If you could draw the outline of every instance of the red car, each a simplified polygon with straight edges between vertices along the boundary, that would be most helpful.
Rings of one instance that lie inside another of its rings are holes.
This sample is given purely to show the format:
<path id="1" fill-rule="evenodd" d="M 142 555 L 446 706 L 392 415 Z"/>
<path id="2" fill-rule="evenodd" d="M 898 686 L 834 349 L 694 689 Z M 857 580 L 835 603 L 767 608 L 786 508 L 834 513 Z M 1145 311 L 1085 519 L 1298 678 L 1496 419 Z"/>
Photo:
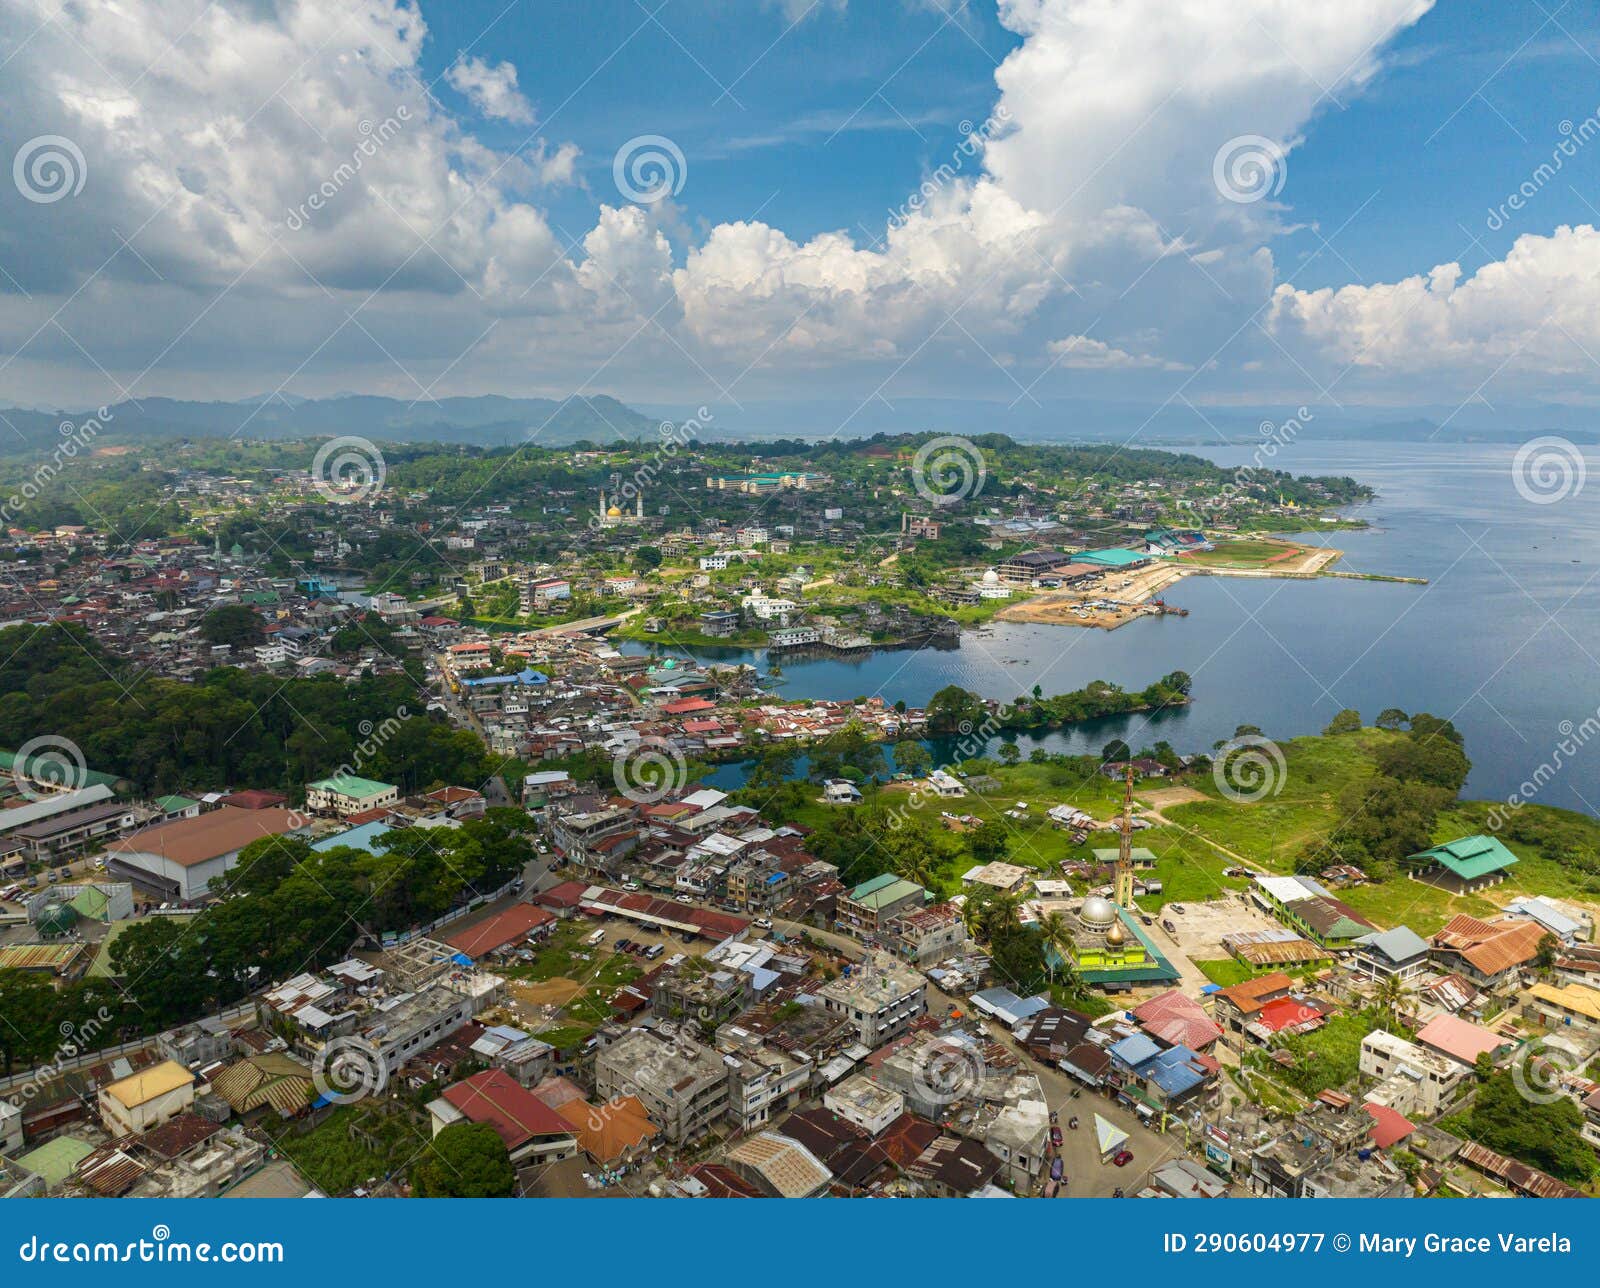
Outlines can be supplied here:
<path id="1" fill-rule="evenodd" d="M 1133 1160 L 1133 1156 L 1132 1152 L 1126 1149 L 1121 1149 L 1113 1157 L 1112 1161 L 1116 1167 L 1124 1167 Z"/>
<path id="2" fill-rule="evenodd" d="M 1051 1145 L 1059 1149 L 1063 1142 L 1063 1135 L 1059 1126 L 1052 1126 L 1050 1130 Z"/>

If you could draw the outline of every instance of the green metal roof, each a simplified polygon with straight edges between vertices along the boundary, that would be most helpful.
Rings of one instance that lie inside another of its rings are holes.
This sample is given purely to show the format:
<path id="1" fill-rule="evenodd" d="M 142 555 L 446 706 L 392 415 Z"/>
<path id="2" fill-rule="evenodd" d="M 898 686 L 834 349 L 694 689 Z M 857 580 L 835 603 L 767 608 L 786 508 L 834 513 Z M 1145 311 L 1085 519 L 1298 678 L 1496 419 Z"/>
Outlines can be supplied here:
<path id="1" fill-rule="evenodd" d="M 1072 556 L 1070 562 L 1095 564 L 1106 566 L 1125 566 L 1135 563 L 1147 561 L 1148 555 L 1136 551 L 1123 548 L 1109 548 L 1082 552 Z"/>
<path id="2" fill-rule="evenodd" d="M 195 807 L 199 802 L 181 795 L 168 795 L 155 798 L 155 803 L 166 812 L 177 812 Z"/>
<path id="3" fill-rule="evenodd" d="M 1477 835 L 1436 846 L 1407 857 L 1407 863 L 1435 862 L 1446 868 L 1462 880 L 1471 880 L 1503 870 L 1517 864 L 1518 858 L 1495 838 Z"/>
<path id="4" fill-rule="evenodd" d="M 855 888 L 849 896 L 852 902 L 876 909 L 892 904 L 913 894 L 923 896 L 927 893 L 919 884 L 888 874 L 883 874 Z"/>
<path id="5" fill-rule="evenodd" d="M 359 799 L 384 793 L 395 789 L 393 785 L 353 775 L 340 774 L 308 784 L 308 790 L 323 790 Z"/>
<path id="6" fill-rule="evenodd" d="M 60 1136 L 15 1159 L 19 1165 L 44 1178 L 49 1187 L 54 1188 L 65 1182 L 84 1159 L 94 1152 L 94 1147 L 83 1141 L 66 1136 Z"/>

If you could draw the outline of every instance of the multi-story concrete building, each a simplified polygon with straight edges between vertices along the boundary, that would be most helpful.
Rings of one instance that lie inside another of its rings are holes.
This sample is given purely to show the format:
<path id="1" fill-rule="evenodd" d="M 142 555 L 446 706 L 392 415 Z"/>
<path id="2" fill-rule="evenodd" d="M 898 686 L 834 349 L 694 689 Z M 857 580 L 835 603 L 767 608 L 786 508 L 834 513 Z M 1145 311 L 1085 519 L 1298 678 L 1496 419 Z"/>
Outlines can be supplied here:
<path id="1" fill-rule="evenodd" d="M 926 1013 L 926 980 L 921 974 L 897 962 L 886 954 L 876 953 L 865 964 L 852 968 L 849 973 L 823 985 L 817 993 L 828 1011 L 848 1017 L 857 1025 L 861 1043 L 874 1050 L 906 1032 L 916 1018 Z"/>
<path id="2" fill-rule="evenodd" d="M 634 1096 L 645 1106 L 651 1121 L 659 1125 L 667 1142 L 680 1145 L 695 1139 L 729 1114 L 730 1070 L 719 1055 L 699 1043 L 685 1027 L 663 1024 L 653 1030 L 635 1029 L 599 1051 L 594 1064 L 597 1097 Z"/>

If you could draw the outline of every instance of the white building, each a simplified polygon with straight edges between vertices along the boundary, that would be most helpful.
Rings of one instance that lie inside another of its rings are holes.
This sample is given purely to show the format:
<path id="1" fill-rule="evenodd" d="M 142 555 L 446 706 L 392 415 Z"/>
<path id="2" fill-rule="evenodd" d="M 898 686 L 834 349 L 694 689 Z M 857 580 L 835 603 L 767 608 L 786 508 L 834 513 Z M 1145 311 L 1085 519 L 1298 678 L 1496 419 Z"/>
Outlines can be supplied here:
<path id="1" fill-rule="evenodd" d="M 189 1108 L 195 1099 L 193 1074 L 175 1061 L 167 1060 L 102 1087 L 98 1096 L 100 1117 L 107 1131 L 114 1136 L 137 1135 L 161 1125 Z"/>
<path id="2" fill-rule="evenodd" d="M 926 997 L 927 983 L 922 975 L 885 954 L 874 954 L 867 964 L 854 966 L 849 973 L 823 985 L 817 992 L 827 1011 L 848 1017 L 856 1023 L 862 1043 L 872 1051 L 909 1030 L 912 1022 L 927 1011 Z"/>
<path id="3" fill-rule="evenodd" d="M 1361 1075 L 1382 1080 L 1366 1095 L 1369 1102 L 1384 1105 L 1404 1115 L 1435 1116 L 1450 1102 L 1461 1083 L 1473 1073 L 1472 1069 L 1380 1029 L 1367 1035 L 1361 1042 L 1359 1068 Z"/>
<path id="4" fill-rule="evenodd" d="M 875 1137 L 885 1130 L 905 1112 L 905 1098 L 900 1092 L 858 1074 L 847 1079 L 826 1092 L 823 1099 L 824 1107 Z"/>

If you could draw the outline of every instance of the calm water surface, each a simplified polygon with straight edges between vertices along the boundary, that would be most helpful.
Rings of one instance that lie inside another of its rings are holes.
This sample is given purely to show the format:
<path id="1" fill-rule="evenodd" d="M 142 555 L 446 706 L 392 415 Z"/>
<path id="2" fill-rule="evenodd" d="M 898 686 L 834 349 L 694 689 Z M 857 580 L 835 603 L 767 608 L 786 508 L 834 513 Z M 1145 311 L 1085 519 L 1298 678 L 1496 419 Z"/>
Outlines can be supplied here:
<path id="1" fill-rule="evenodd" d="M 1577 726 L 1600 706 L 1600 476 L 1576 495 L 1546 506 L 1524 501 L 1512 483 L 1513 446 L 1311 444 L 1281 451 L 1275 464 L 1298 473 L 1345 473 L 1379 490 L 1378 500 L 1353 512 L 1374 525 L 1368 532 L 1337 531 L 1301 537 L 1346 550 L 1341 569 L 1427 577 L 1427 586 L 1322 579 L 1308 582 L 1190 577 L 1168 591 L 1167 600 L 1190 610 L 1189 617 L 1144 618 L 1114 632 L 1055 626 L 997 624 L 986 634 L 964 633 L 961 649 L 885 652 L 854 661 L 798 660 L 785 665 L 778 692 L 789 698 L 877 696 L 918 705 L 951 682 L 992 698 L 1011 699 L 1040 685 L 1047 694 L 1075 689 L 1098 677 L 1136 689 L 1176 668 L 1194 676 L 1193 704 L 1184 711 L 1125 718 L 1021 740 L 1023 747 L 1095 753 L 1114 736 L 1138 746 L 1165 738 L 1181 751 L 1204 751 L 1245 722 L 1281 738 L 1319 731 L 1340 708 L 1355 707 L 1369 721 L 1388 706 L 1449 716 L 1462 729 L 1473 764 L 1465 795 L 1503 798 L 1550 756 L 1567 720 Z M 1571 761 L 1538 797 L 1545 802 L 1600 814 L 1599 740 Z M 703 659 L 766 662 L 759 651 L 700 650 Z M 1203 453 L 1225 465 L 1249 464 L 1248 451 L 1218 448 Z M 738 771 L 729 766 L 720 777 L 736 782 Z"/>

